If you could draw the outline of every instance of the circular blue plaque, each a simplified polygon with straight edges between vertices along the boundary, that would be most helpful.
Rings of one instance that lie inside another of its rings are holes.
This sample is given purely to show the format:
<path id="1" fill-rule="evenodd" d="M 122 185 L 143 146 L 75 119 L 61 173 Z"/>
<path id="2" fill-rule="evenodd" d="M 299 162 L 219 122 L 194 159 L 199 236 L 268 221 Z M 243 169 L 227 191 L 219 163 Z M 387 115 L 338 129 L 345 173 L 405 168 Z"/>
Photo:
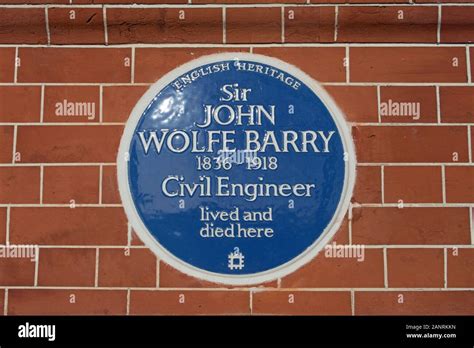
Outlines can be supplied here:
<path id="1" fill-rule="evenodd" d="M 355 173 L 355 156 L 351 137 L 343 115 L 323 89 L 307 75 L 293 66 L 271 57 L 242 53 L 211 55 L 194 60 L 170 72 L 152 86 L 133 109 L 122 138 L 117 161 L 119 188 L 125 210 L 131 224 L 145 244 L 163 260 L 183 272 L 209 281 L 237 285 L 260 283 L 281 277 L 297 269 L 316 255 L 337 231 L 347 210 L 352 192 Z"/>

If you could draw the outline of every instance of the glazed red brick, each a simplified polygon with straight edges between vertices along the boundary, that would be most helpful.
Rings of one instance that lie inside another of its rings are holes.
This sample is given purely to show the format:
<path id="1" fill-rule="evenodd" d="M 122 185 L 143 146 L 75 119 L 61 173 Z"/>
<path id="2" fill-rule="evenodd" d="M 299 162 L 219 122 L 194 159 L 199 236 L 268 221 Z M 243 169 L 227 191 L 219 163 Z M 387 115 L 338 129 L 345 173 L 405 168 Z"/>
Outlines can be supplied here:
<path id="1" fill-rule="evenodd" d="M 100 88 L 97 86 L 46 86 L 44 93 L 44 110 L 43 121 L 46 122 L 100 122 Z"/>
<path id="2" fill-rule="evenodd" d="M 377 95 L 377 91 L 376 87 L 366 86 L 323 86 L 331 96 L 339 107 L 343 111 L 348 122 L 378 122 Z"/>
<path id="3" fill-rule="evenodd" d="M 440 288 L 444 286 L 444 249 L 424 249 L 387 249 L 387 262 L 388 286 L 394 288 Z"/>
<path id="4" fill-rule="evenodd" d="M 457 287 L 464 288 L 468 287 L 472 288 L 474 285 L 474 272 L 472 272 L 474 265 L 474 249 L 470 248 L 447 248 L 447 287 Z"/>
<path id="5" fill-rule="evenodd" d="M 338 32 L 337 41 L 344 42 L 436 42 L 437 38 L 437 31 L 438 9 L 434 6 L 430 7 L 394 6 L 383 7 L 377 6 L 343 6 L 339 8 L 338 19 Z"/>
<path id="6" fill-rule="evenodd" d="M 40 199 L 40 167 L 31 167 L 0 167 L 0 203 L 39 203 Z"/>
<path id="7" fill-rule="evenodd" d="M 358 315 L 470 315 L 474 310 L 474 292 L 470 291 L 400 291 L 361 292 L 355 291 L 355 314 Z"/>
<path id="8" fill-rule="evenodd" d="M 345 49 L 341 47 L 299 47 L 265 48 L 256 47 L 253 51 L 254 53 L 266 55 L 281 59 L 291 64 L 295 65 L 304 71 L 318 81 L 323 82 L 341 82 L 345 81 L 345 69 L 344 65 Z"/>
<path id="9" fill-rule="evenodd" d="M 0 126 L 0 163 L 12 163 L 13 143 L 14 127 L 12 126 Z"/>
<path id="10" fill-rule="evenodd" d="M 38 289 L 10 289 L 8 300 L 8 314 L 13 315 L 118 315 L 125 315 L 127 303 L 127 292 L 118 290 L 80 290 L 76 289 L 60 290 Z"/>
<path id="11" fill-rule="evenodd" d="M 132 290 L 130 298 L 130 314 L 137 315 L 204 315 L 202 314 L 210 315 L 227 314 L 225 315 L 250 314 L 250 295 L 248 291 L 158 291 Z"/>
<path id="12" fill-rule="evenodd" d="M 10 225 L 10 242 L 14 244 L 65 245 L 125 245 L 127 241 L 127 221 L 122 208 L 108 207 L 78 207 L 74 208 L 64 207 L 44 207 L 26 208 L 11 208 Z M 31 221 L 37 221 L 33 225 Z"/>
<path id="13" fill-rule="evenodd" d="M 352 233 L 352 240 L 353 244 L 398 245 L 416 244 L 427 245 L 460 244 L 470 244 L 470 233 L 469 208 L 453 208 L 449 207 L 437 208 L 393 208 L 385 207 L 381 208 L 363 207 L 363 208 L 353 208 Z"/>
<path id="14" fill-rule="evenodd" d="M 460 126 L 439 127 L 435 126 L 359 126 L 352 128 L 352 133 L 355 143 L 358 162 L 366 163 L 375 162 L 421 162 L 426 163 L 435 162 L 468 162 L 467 128 Z"/>
<path id="15" fill-rule="evenodd" d="M 467 82 L 466 59 L 466 50 L 462 47 L 350 47 L 350 82 Z"/>
<path id="16" fill-rule="evenodd" d="M 154 82 L 166 73 L 182 64 L 186 63 L 186 62 L 204 55 L 227 52 L 238 51 L 248 51 L 248 49 L 242 48 L 229 48 L 225 47 L 223 48 L 137 48 L 135 54 L 136 63 L 135 64 L 135 82 L 146 83 Z"/>
<path id="17" fill-rule="evenodd" d="M 99 255 L 99 286 L 108 287 L 156 287 L 156 256 L 148 249 L 133 249 L 127 248 L 125 249 L 101 249 Z"/>
<path id="18" fill-rule="evenodd" d="M 148 4 L 181 4 L 188 3 L 188 1 L 186 0 L 140 0 L 136 1 L 126 0 L 73 0 L 75 4 L 87 4 L 91 3 L 96 4 L 129 4 L 133 3 Z"/>
<path id="19" fill-rule="evenodd" d="M 396 86 L 382 86 L 380 89 L 380 117 L 382 123 L 437 123 L 437 106 L 436 89 L 434 86 L 422 87 L 418 86 L 414 87 L 404 86 L 400 87 Z"/>
<path id="20" fill-rule="evenodd" d="M 103 88 L 103 122 L 126 122 L 128 119 L 133 108 L 138 101 L 150 86 L 107 86 Z"/>
<path id="21" fill-rule="evenodd" d="M 354 192 L 352 198 L 352 202 L 361 203 L 381 203 L 382 190 L 381 179 L 381 168 L 378 166 L 358 166 L 357 169 L 356 183 L 354 188 Z"/>
<path id="22" fill-rule="evenodd" d="M 311 315 L 351 315 L 351 305 L 350 292 L 300 291 L 259 291 L 253 293 L 252 300 L 252 313 L 257 314 Z"/>
<path id="23" fill-rule="evenodd" d="M 285 27 L 284 32 L 284 41 L 288 43 L 321 42 L 334 42 L 335 22 L 335 7 L 285 7 L 285 19 L 284 23 Z"/>
<path id="24" fill-rule="evenodd" d="M 226 8 L 226 43 L 282 43 L 281 22 L 281 9 L 276 7 L 270 8 Z"/>
<path id="25" fill-rule="evenodd" d="M 116 166 L 103 166 L 102 173 L 102 203 L 111 204 L 117 204 L 121 203 L 121 201 L 118 188 L 117 175 L 116 176 L 117 171 Z"/>
<path id="26" fill-rule="evenodd" d="M 45 15 L 45 10 L 42 8 L 0 8 L 0 43 L 39 44 L 47 44 L 47 37 Z"/>
<path id="27" fill-rule="evenodd" d="M 21 65 L 18 69 L 18 82 L 24 82 L 85 83 L 98 82 L 109 83 L 130 82 L 131 72 L 131 50 L 127 48 L 33 48 L 21 47 L 19 50 L 19 56 L 21 60 Z"/>
<path id="28" fill-rule="evenodd" d="M 99 180 L 100 170 L 98 166 L 45 166 L 43 170 L 43 203 L 52 204 L 66 203 L 87 204 L 99 203 Z"/>
<path id="29" fill-rule="evenodd" d="M 474 166 L 447 166 L 445 176 L 446 174 L 446 201 L 452 203 L 474 203 Z"/>
<path id="30" fill-rule="evenodd" d="M 105 44 L 105 32 L 104 27 L 103 12 L 102 8 L 87 8 L 70 7 L 66 8 L 48 8 L 48 18 L 50 34 L 50 42 L 53 44 Z"/>
<path id="31" fill-rule="evenodd" d="M 41 88 L 36 86 L 0 86 L 0 122 L 40 122 L 41 97 Z"/>
<path id="32" fill-rule="evenodd" d="M 14 82 L 15 60 L 15 48 L 0 48 L 0 82 Z"/>
<path id="33" fill-rule="evenodd" d="M 126 43 L 181 43 L 185 42 L 194 43 L 223 43 L 222 14 L 222 9 L 214 8 L 188 8 L 138 9 L 116 8 L 107 10 L 107 20 L 108 40 L 109 44 Z"/>
<path id="34" fill-rule="evenodd" d="M 23 258 L 14 257 L 10 258 L 0 258 L 0 286 L 34 286 L 35 266 L 35 261 L 29 258 Z"/>
<path id="35" fill-rule="evenodd" d="M 87 286 L 91 287 L 94 286 L 95 278 L 96 250 L 82 248 L 78 249 L 66 248 L 42 248 L 40 251 L 40 260 L 38 274 L 38 286 Z"/>
<path id="36" fill-rule="evenodd" d="M 85 162 L 115 162 L 118 147 L 123 128 L 122 126 L 109 125 L 107 126 L 26 126 L 18 128 L 17 150 L 21 155 L 21 162 L 35 162 L 33 163 L 45 162 L 52 163 L 57 162 L 62 163 Z"/>
<path id="37" fill-rule="evenodd" d="M 443 201 L 442 182 L 442 169 L 438 166 L 427 166 L 423 167 L 417 166 L 409 166 L 405 167 L 395 166 L 386 166 L 384 169 L 384 197 L 385 203 L 439 203 Z"/>
<path id="38" fill-rule="evenodd" d="M 470 6 L 445 6 L 442 8 L 441 29 L 441 42 L 453 42 L 457 43 L 474 42 L 474 7 Z"/>
<path id="39" fill-rule="evenodd" d="M 297 288 L 313 288 L 317 287 L 322 288 L 327 287 L 331 288 L 336 287 L 346 288 L 351 287 L 361 287 L 365 288 L 372 287 L 383 287 L 383 258 L 382 249 L 366 249 L 363 260 L 359 261 L 357 257 L 328 257 L 332 254 L 327 253 L 326 249 L 322 249 L 318 255 L 310 262 L 295 272 L 282 279 L 282 288 L 292 287 Z"/>
<path id="40" fill-rule="evenodd" d="M 453 122 L 462 123 L 466 122 L 473 123 L 474 121 L 474 87 L 469 87 L 440 87 L 440 105 L 441 121 L 444 123 L 449 123 Z"/>

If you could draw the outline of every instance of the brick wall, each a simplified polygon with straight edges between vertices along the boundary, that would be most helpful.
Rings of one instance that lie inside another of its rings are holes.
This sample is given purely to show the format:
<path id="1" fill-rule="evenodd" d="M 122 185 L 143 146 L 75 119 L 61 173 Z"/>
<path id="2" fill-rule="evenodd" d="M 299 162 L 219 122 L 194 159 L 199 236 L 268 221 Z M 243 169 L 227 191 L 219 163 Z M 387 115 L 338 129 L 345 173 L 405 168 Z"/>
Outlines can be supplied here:
<path id="1" fill-rule="evenodd" d="M 0 213 L 0 244 L 39 244 L 39 261 L 0 257 L 0 314 L 353 314 L 474 314 L 474 164 L 473 159 L 474 145 L 474 3 L 470 0 L 417 1 L 391 0 L 368 1 L 242 0 L 144 0 L 137 6 L 127 0 L 0 0 Z M 115 160 L 121 133 L 133 105 L 150 85 L 168 71 L 194 57 L 222 51 L 247 51 L 276 57 L 298 66 L 323 84 L 346 114 L 352 128 L 358 159 L 356 189 L 345 222 L 335 237 L 336 242 L 366 245 L 365 260 L 328 258 L 322 253 L 304 267 L 285 278 L 256 287 L 231 288 L 194 279 L 175 270 L 159 260 L 140 242 L 127 222 L 117 190 Z M 58 117 L 55 113 L 56 102 L 63 100 L 95 103 L 94 117 Z M 417 117 L 384 115 L 380 106 L 395 102 L 415 102 L 421 107 Z"/>

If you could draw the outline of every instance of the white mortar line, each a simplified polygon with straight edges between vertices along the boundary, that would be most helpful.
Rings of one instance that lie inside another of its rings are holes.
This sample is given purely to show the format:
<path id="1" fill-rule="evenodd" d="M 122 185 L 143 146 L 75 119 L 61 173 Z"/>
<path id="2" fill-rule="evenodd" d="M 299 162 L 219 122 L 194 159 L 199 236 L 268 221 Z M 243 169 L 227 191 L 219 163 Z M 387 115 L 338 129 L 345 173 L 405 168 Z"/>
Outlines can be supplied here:
<path id="1" fill-rule="evenodd" d="M 440 86 L 438 85 L 435 86 L 436 96 L 436 105 L 437 119 L 437 123 L 440 124 L 441 124 L 441 112 L 440 108 L 441 104 L 440 93 Z"/>
<path id="2" fill-rule="evenodd" d="M 383 165 L 380 167 L 381 173 L 380 172 L 381 178 L 381 202 L 383 206 L 385 203 L 384 185 L 384 165 Z"/>
<path id="3" fill-rule="evenodd" d="M 466 46 L 466 57 L 467 75 L 468 73 L 467 79 L 468 83 L 470 83 L 472 82 L 471 71 L 471 65 L 470 61 L 471 59 L 470 54 L 470 50 L 469 46 Z"/>
<path id="4" fill-rule="evenodd" d="M 350 292 L 351 300 L 351 313 L 353 317 L 355 314 L 355 293 L 353 289 L 352 288 Z"/>
<path id="5" fill-rule="evenodd" d="M 442 7 L 439 3 L 439 5 L 437 5 L 438 9 L 437 29 L 437 42 L 440 43 L 441 41 L 441 31 L 442 13 Z"/>
<path id="6" fill-rule="evenodd" d="M 447 249 L 445 248 L 443 249 L 444 257 L 444 288 L 447 288 L 448 283 L 447 264 Z"/>
<path id="7" fill-rule="evenodd" d="M 49 24 L 49 20 L 48 5 L 46 5 L 44 9 L 45 13 L 45 23 L 46 27 L 47 41 L 48 47 L 51 43 L 51 38 Z"/>
<path id="8" fill-rule="evenodd" d="M 470 208 L 472 209 L 469 209 L 470 226 L 471 236 L 471 244 L 474 245 L 474 211 L 473 213 L 474 208 Z"/>
<path id="9" fill-rule="evenodd" d="M 15 163 L 16 150 L 17 136 L 17 132 L 18 126 L 16 125 L 14 125 L 14 134 L 13 138 L 12 153 L 12 164 Z"/>
<path id="10" fill-rule="evenodd" d="M 222 23 L 223 27 L 222 30 L 223 40 L 223 44 L 226 44 L 227 39 L 226 36 L 226 8 L 225 5 L 222 9 Z M 192 0 L 188 0 L 190 1 Z"/>
<path id="11" fill-rule="evenodd" d="M 99 88 L 99 123 L 103 123 L 103 85 L 100 85 Z"/>
<path id="12" fill-rule="evenodd" d="M 249 292 L 249 302 L 250 314 L 253 314 L 253 292 L 251 289 Z"/>
<path id="13" fill-rule="evenodd" d="M 43 123 L 44 119 L 44 114 L 45 90 L 45 85 L 43 84 L 42 83 L 41 88 L 40 99 L 41 97 L 40 104 L 40 123 Z"/>
<path id="14" fill-rule="evenodd" d="M 103 20 L 104 28 L 104 40 L 106 47 L 108 44 L 108 28 L 107 21 L 106 8 L 104 4 L 102 7 Z"/>
<path id="15" fill-rule="evenodd" d="M 43 200 L 44 182 L 44 167 L 41 163 L 40 168 L 40 204 L 43 204 Z"/>
<path id="16" fill-rule="evenodd" d="M 5 316 L 8 314 L 8 288 L 6 288 L 4 294 L 4 308 L 3 312 Z"/>
<path id="17" fill-rule="evenodd" d="M 383 250 L 384 268 L 384 287 L 387 288 L 388 288 L 388 261 L 387 252 L 387 248 L 384 248 Z"/>
<path id="18" fill-rule="evenodd" d="M 99 285 L 99 262 L 100 248 L 96 248 L 96 253 L 95 268 L 95 272 L 94 287 L 98 287 Z"/>
<path id="19" fill-rule="evenodd" d="M 337 42 L 338 38 L 338 16 L 339 6 L 335 6 L 335 23 L 334 38 L 334 42 Z"/>
<path id="20" fill-rule="evenodd" d="M 40 248 L 37 248 L 36 250 L 37 254 L 36 255 L 35 266 L 34 283 L 34 287 L 37 287 L 38 285 L 39 271 L 40 253 Z"/>
<path id="21" fill-rule="evenodd" d="M 11 210 L 10 206 L 7 206 L 6 217 L 6 235 L 5 239 L 6 241 L 6 245 L 9 245 L 10 243 L 10 218 Z"/>
<path id="22" fill-rule="evenodd" d="M 284 43 L 285 43 L 285 8 L 283 5 L 281 8 L 281 42 Z"/>
<path id="23" fill-rule="evenodd" d="M 441 167 L 441 171 L 442 189 L 442 199 L 443 205 L 446 205 L 446 182 L 445 167 L 443 164 Z"/>
<path id="24" fill-rule="evenodd" d="M 15 47 L 15 53 L 14 70 L 14 82 L 16 85 L 18 78 L 18 70 L 19 66 L 18 66 L 20 61 L 19 56 L 19 48 L 17 47 Z"/>
<path id="25" fill-rule="evenodd" d="M 103 194 L 103 188 L 102 190 L 103 182 L 103 167 L 101 164 L 99 167 L 99 204 L 102 204 Z"/>
<path id="26" fill-rule="evenodd" d="M 380 108 L 381 106 L 381 86 L 379 85 L 377 85 L 377 107 L 378 123 L 382 123 L 381 118 Z"/>
<path id="27" fill-rule="evenodd" d="M 468 145 L 468 154 L 469 162 L 472 163 L 473 163 L 472 146 L 472 142 L 471 138 L 472 138 L 471 130 L 471 126 L 469 126 L 467 127 Z"/>
<path id="28" fill-rule="evenodd" d="M 130 300 L 131 292 L 129 287 L 127 290 L 127 296 L 126 311 L 126 315 L 130 315 Z"/>
<path id="29" fill-rule="evenodd" d="M 346 83 L 349 83 L 350 79 L 350 54 L 349 47 L 347 44 L 345 47 L 345 48 L 346 68 Z"/>
<path id="30" fill-rule="evenodd" d="M 156 288 L 159 288 L 160 286 L 160 261 L 157 257 L 156 259 Z"/>

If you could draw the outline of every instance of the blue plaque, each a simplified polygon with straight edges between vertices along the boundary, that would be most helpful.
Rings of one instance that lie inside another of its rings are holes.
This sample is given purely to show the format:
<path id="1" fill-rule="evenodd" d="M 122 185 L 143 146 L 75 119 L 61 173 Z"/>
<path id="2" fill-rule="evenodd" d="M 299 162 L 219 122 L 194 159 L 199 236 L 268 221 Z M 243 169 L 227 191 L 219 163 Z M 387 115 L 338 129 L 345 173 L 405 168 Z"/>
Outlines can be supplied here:
<path id="1" fill-rule="evenodd" d="M 339 227 L 348 208 L 354 182 L 356 161 L 349 129 L 341 112 L 322 88 L 306 74 L 293 66 L 271 57 L 242 53 L 231 53 L 206 56 L 192 61 L 170 72 L 152 86 L 134 108 L 124 130 L 117 161 L 119 188 L 124 207 L 131 224 L 145 244 L 163 260 L 184 273 L 210 281 L 238 285 L 260 283 L 281 277 L 295 270 L 313 258 L 331 238 Z"/>

